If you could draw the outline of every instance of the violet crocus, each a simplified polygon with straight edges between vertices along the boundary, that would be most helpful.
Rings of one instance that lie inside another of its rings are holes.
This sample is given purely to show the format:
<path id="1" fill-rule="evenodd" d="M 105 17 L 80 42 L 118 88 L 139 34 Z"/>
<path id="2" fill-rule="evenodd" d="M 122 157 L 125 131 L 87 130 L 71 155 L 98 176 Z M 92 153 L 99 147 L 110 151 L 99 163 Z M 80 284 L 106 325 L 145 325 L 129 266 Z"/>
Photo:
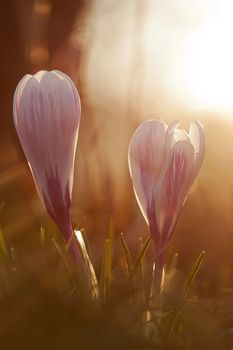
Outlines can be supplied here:
<path id="1" fill-rule="evenodd" d="M 49 71 L 40 71 L 33 75 L 26 74 L 19 83 L 14 94 L 14 121 L 16 130 L 33 176 L 40 199 L 51 217 L 61 230 L 66 242 L 70 242 L 70 249 L 75 259 L 80 260 L 79 253 L 75 240 L 72 240 L 73 234 L 70 211 L 73 182 L 74 164 L 75 154 L 77 142 L 81 111 L 79 95 L 74 83 L 67 75 L 57 70 Z"/>
<path id="2" fill-rule="evenodd" d="M 161 273 L 163 266 L 163 252 L 172 235 L 181 210 L 190 189 L 199 171 L 204 158 L 205 148 L 205 135 L 203 127 L 199 121 L 191 122 L 189 134 L 184 130 L 178 129 L 179 122 L 175 121 L 168 126 L 161 120 L 149 120 L 142 123 L 135 132 L 130 143 L 128 156 L 129 168 L 137 201 L 151 233 L 155 243 L 156 253 L 157 268 Z"/>

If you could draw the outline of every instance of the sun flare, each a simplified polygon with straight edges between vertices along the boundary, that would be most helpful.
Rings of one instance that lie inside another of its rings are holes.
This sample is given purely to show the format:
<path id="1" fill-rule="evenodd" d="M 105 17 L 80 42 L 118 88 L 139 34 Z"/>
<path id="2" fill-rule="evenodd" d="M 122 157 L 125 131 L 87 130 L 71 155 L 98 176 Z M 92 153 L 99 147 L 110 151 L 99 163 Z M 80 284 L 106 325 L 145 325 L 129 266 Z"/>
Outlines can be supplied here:
<path id="1" fill-rule="evenodd" d="M 157 5 L 157 20 L 155 20 L 156 14 L 156 5 L 152 12 L 149 8 L 145 34 L 146 48 L 147 55 L 150 56 L 149 60 L 148 71 L 150 71 L 152 66 L 154 67 L 155 61 L 159 62 L 161 69 L 159 77 L 162 81 L 162 85 L 168 98 L 176 103 L 186 104 L 191 109 L 215 111 L 220 112 L 233 112 L 233 46 L 232 42 L 233 26 L 232 18 L 233 8 L 233 4 L 230 0 L 218 1 L 189 2 L 189 6 L 183 4 L 181 13 L 181 1 L 176 0 L 171 4 L 170 13 L 166 7 L 161 10 L 162 5 Z M 152 75 L 154 80 L 158 81 L 158 76 Z M 152 77 L 149 76 L 150 83 L 153 84 Z"/>
<path id="2" fill-rule="evenodd" d="M 233 46 L 231 43 L 231 35 L 233 32 L 233 26 L 230 15 L 232 12 L 223 11 L 219 19 L 211 18 L 207 21 L 205 26 L 192 37 L 190 39 L 192 47 L 184 57 L 183 69 L 184 88 L 187 88 L 187 97 L 190 103 L 205 108 L 213 108 L 223 110 L 233 110 Z"/>

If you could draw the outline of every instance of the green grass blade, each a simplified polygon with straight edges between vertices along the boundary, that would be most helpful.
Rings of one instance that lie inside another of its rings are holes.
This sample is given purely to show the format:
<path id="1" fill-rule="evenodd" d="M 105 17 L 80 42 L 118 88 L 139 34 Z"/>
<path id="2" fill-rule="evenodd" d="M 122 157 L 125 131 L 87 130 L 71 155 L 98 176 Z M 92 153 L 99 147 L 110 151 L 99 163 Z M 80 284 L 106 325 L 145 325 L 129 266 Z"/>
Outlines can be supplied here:
<path id="1" fill-rule="evenodd" d="M 87 287 L 88 291 L 90 291 L 92 298 L 97 300 L 99 297 L 99 293 L 98 284 L 94 268 L 90 258 L 87 251 L 84 239 L 82 235 L 82 231 L 74 230 L 75 236 L 80 249 L 80 251 L 82 255 L 84 264 L 84 268 L 86 273 Z"/>
<path id="2" fill-rule="evenodd" d="M 203 250 L 195 262 L 188 275 L 184 284 L 184 297 L 186 297 L 189 292 L 192 285 L 198 273 L 203 262 L 204 257 L 205 253 Z"/>
<path id="3" fill-rule="evenodd" d="M 150 299 L 151 301 L 155 293 L 155 263 L 153 263 L 151 274 L 150 284 L 150 288 L 148 296 L 148 306 L 150 303 Z"/>
<path id="4" fill-rule="evenodd" d="M 126 264 L 128 275 L 129 276 L 130 276 L 133 270 L 133 262 L 131 254 L 127 244 L 123 236 L 123 233 L 121 233 L 120 236 L 121 242 L 125 255 L 126 260 Z"/>
<path id="5" fill-rule="evenodd" d="M 145 260 L 143 257 L 140 261 L 138 268 L 138 306 L 140 311 L 141 309 L 141 329 L 142 333 L 146 338 L 147 336 L 147 330 L 148 326 L 147 319 L 147 312 L 145 302 Z M 139 239 L 139 256 L 142 251 L 144 244 L 143 240 L 140 236 Z"/>
<path id="6" fill-rule="evenodd" d="M 5 263 L 8 263 L 9 254 L 5 244 L 5 242 L 2 230 L 0 227 L 0 256 L 1 260 Z"/>
<path id="7" fill-rule="evenodd" d="M 110 249 L 111 251 L 111 244 L 109 239 L 107 238 L 105 241 L 104 245 L 103 256 L 102 266 L 101 279 L 101 292 L 102 300 L 104 303 L 107 299 L 107 298 L 109 291 L 111 276 L 111 265 L 112 267 L 111 259 L 112 255 Z"/>
<path id="8" fill-rule="evenodd" d="M 136 259 L 133 270 L 133 273 L 135 273 L 140 265 L 141 261 L 143 260 L 148 249 L 152 238 L 151 235 L 149 235 L 142 247 Z"/>
<path id="9" fill-rule="evenodd" d="M 103 258 L 102 262 L 101 277 L 101 294 L 103 302 L 107 301 L 107 297 L 109 292 L 112 274 L 112 262 L 113 246 L 114 230 L 114 226 L 113 219 L 111 219 L 109 225 L 107 235 L 107 237 L 104 243 Z"/>
<path id="10" fill-rule="evenodd" d="M 92 258 L 92 254 L 89 241 L 86 231 L 83 227 L 81 230 L 80 230 L 84 241 L 87 253 L 91 261 L 93 260 Z"/>
<path id="11" fill-rule="evenodd" d="M 78 287 L 76 282 L 72 275 L 72 273 L 68 262 L 65 255 L 63 254 L 62 250 L 59 245 L 53 237 L 52 241 L 60 257 L 64 264 L 68 276 L 74 290 L 78 289 L 76 288 Z"/>
<path id="12" fill-rule="evenodd" d="M 203 251 L 198 257 L 188 274 L 188 275 L 184 283 L 183 293 L 181 297 L 184 298 L 187 296 L 194 281 L 199 271 L 202 264 L 204 258 L 205 252 Z M 178 304 L 175 309 L 173 314 L 166 320 L 167 326 L 166 334 L 168 339 L 171 338 L 172 334 L 174 333 L 177 326 L 177 323 L 182 312 L 181 307 L 178 307 Z"/>
<path id="13" fill-rule="evenodd" d="M 109 257 L 108 255 L 109 273 L 111 279 L 112 263 L 113 246 L 114 232 L 114 226 L 113 219 L 111 219 L 109 225 L 108 231 L 107 238 L 109 241 L 109 246 L 108 251 Z"/>
<path id="14" fill-rule="evenodd" d="M 169 266 L 168 271 L 170 272 L 175 269 L 177 268 L 178 259 L 179 257 L 178 253 L 175 253 L 172 258 L 172 260 Z"/>
<path id="15" fill-rule="evenodd" d="M 141 258 L 140 261 L 138 268 L 138 280 L 139 302 L 142 308 L 144 307 L 145 297 L 145 263 L 144 258 Z M 144 243 L 141 237 L 139 239 L 139 256 L 144 246 Z"/>

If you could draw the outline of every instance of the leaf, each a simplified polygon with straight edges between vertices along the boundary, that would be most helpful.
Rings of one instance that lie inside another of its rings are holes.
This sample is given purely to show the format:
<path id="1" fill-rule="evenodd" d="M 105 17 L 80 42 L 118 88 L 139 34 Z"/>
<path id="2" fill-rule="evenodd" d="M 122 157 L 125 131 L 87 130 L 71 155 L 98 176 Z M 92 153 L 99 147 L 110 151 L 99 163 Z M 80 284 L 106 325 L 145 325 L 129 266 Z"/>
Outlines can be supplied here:
<path id="1" fill-rule="evenodd" d="M 78 287 L 76 282 L 72 275 L 70 267 L 68 262 L 60 247 L 54 238 L 52 238 L 52 241 L 57 251 L 63 262 L 67 272 L 69 278 L 73 288 L 74 288 L 75 291 L 77 288 Z"/>
<path id="2" fill-rule="evenodd" d="M 111 276 L 112 266 L 112 260 L 113 246 L 114 230 L 114 226 L 113 219 L 111 219 L 109 223 L 109 225 L 107 237 L 109 240 L 109 268 L 110 274 Z"/>
<path id="3" fill-rule="evenodd" d="M 148 296 L 148 306 L 150 301 L 153 297 L 155 292 L 155 263 L 154 261 L 152 268 L 150 282 L 150 288 Z"/>
<path id="4" fill-rule="evenodd" d="M 144 335 L 145 339 L 149 339 L 150 332 L 151 328 L 151 322 L 152 316 L 150 308 L 151 283 L 148 283 L 148 268 L 146 259 L 144 259 L 145 255 L 150 243 L 147 238 L 144 243 L 143 240 L 140 236 L 139 241 L 139 257 L 140 255 L 138 270 L 138 280 L 137 285 L 138 283 L 138 302 L 139 310 L 141 310 L 141 322 L 142 332 Z"/>
<path id="5" fill-rule="evenodd" d="M 74 230 L 75 236 L 81 252 L 84 264 L 84 270 L 85 268 L 87 282 L 88 290 L 90 290 L 93 299 L 98 299 L 99 295 L 98 284 L 94 268 L 87 251 L 84 239 L 83 240 L 82 232 L 77 230 Z"/>
<path id="6" fill-rule="evenodd" d="M 139 301 L 141 305 L 142 309 L 144 307 L 145 297 L 145 265 L 143 257 L 141 260 L 140 258 L 139 269 L 139 278 L 138 282 L 139 296 Z M 140 248 L 139 256 L 143 248 L 144 244 L 142 239 L 140 236 L 139 241 L 139 250 Z"/>
<path id="7" fill-rule="evenodd" d="M 194 280 L 198 273 L 202 264 L 204 258 L 205 252 L 206 251 L 202 251 L 201 253 L 195 262 L 188 275 L 184 284 L 184 297 L 186 297 L 189 292 Z"/>
<path id="8" fill-rule="evenodd" d="M 133 273 L 135 273 L 140 265 L 141 261 L 143 260 L 148 249 L 152 238 L 151 235 L 149 235 L 142 247 L 139 253 L 139 254 L 136 259 L 133 270 Z"/>
<path id="9" fill-rule="evenodd" d="M 133 263 L 131 254 L 127 244 L 125 240 L 124 241 L 123 233 L 120 234 L 120 235 L 122 246 L 124 250 L 126 261 L 127 270 L 128 272 L 128 276 L 130 276 L 133 270 Z"/>
<path id="10" fill-rule="evenodd" d="M 191 287 L 199 271 L 202 264 L 204 257 L 205 253 L 203 250 L 197 259 L 189 272 L 187 277 L 184 283 L 184 286 L 181 297 L 184 300 L 190 290 Z M 177 323 L 181 314 L 182 314 L 181 304 L 179 305 L 173 305 L 174 308 L 175 306 L 174 312 L 165 322 L 167 326 L 166 325 L 167 331 L 166 329 L 167 338 L 171 338 L 171 337 L 175 330 L 177 326 Z"/>
<path id="11" fill-rule="evenodd" d="M 112 255 L 110 249 L 111 251 L 111 247 L 110 240 L 107 238 L 104 243 L 103 258 L 102 264 L 101 279 L 101 293 L 103 302 L 105 302 L 107 298 L 107 296 L 109 292 L 109 288 L 111 276 L 111 257 Z"/>
<path id="12" fill-rule="evenodd" d="M 85 244 L 86 250 L 88 255 L 92 262 L 92 257 L 90 245 L 87 235 L 86 230 L 83 228 L 80 230 Z"/>
<path id="13" fill-rule="evenodd" d="M 3 263 L 7 263 L 8 261 L 9 254 L 5 244 L 4 236 L 3 235 L 1 227 L 0 229 L 0 255 L 1 259 L 5 262 Z"/>
<path id="14" fill-rule="evenodd" d="M 174 269 L 176 269 L 179 256 L 178 253 L 175 253 L 172 258 L 172 260 L 168 270 L 170 272 Z"/>

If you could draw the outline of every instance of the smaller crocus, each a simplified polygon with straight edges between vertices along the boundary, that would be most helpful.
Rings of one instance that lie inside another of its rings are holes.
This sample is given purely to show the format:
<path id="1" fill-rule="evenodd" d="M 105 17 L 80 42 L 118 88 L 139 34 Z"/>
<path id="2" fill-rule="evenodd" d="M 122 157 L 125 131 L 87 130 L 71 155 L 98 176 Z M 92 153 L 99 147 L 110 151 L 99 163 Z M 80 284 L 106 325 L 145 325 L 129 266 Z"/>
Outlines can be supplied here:
<path id="1" fill-rule="evenodd" d="M 163 252 L 172 235 L 181 210 L 190 189 L 199 171 L 204 158 L 205 148 L 205 135 L 204 130 L 200 122 L 196 121 L 192 122 L 188 133 L 184 130 L 178 129 L 179 122 L 175 121 L 168 126 L 161 120 L 149 120 L 142 123 L 135 132 L 130 143 L 128 155 L 129 168 L 137 201 L 144 217 L 149 227 L 153 239 L 154 239 L 157 255 L 157 269 L 162 273 L 163 263 Z"/>
<path id="2" fill-rule="evenodd" d="M 71 241 L 70 245 L 70 249 L 74 257 L 80 261 L 79 252 L 76 245 L 75 240 L 72 240 L 73 234 L 70 211 L 73 182 L 74 163 L 80 119 L 80 100 L 78 92 L 72 80 L 66 74 L 55 70 L 50 72 L 46 71 L 40 71 L 32 76 L 28 74 L 23 77 L 16 88 L 13 105 L 14 109 L 14 122 L 17 133 L 32 173 L 40 199 L 50 215 L 60 229 L 67 243 Z"/>

